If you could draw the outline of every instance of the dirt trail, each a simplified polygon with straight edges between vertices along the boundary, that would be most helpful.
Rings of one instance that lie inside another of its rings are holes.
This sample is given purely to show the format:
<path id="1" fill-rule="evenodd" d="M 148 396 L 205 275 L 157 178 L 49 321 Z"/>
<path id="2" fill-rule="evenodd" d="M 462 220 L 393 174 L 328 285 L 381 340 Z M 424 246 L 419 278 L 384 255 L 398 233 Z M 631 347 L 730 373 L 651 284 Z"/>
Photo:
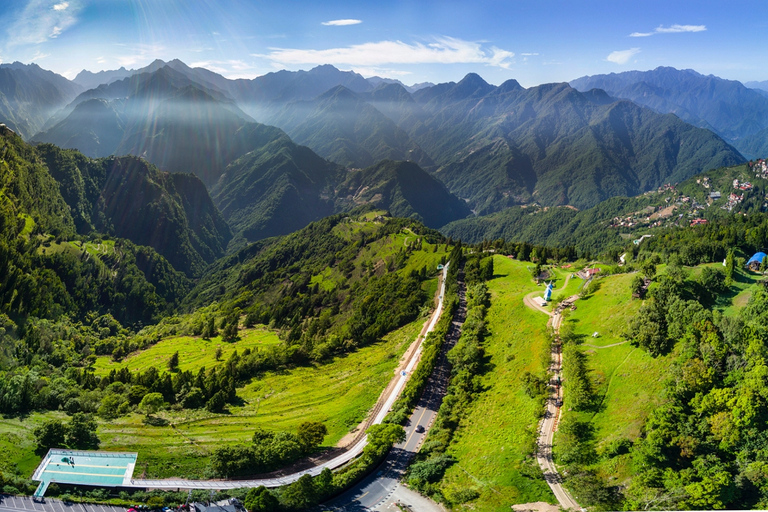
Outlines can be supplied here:
<path id="1" fill-rule="evenodd" d="M 545 413 L 541 422 L 538 441 L 537 460 L 547 483 L 563 509 L 583 510 L 562 485 L 562 479 L 553 460 L 552 451 L 553 438 L 562 413 L 561 409 L 562 401 L 562 352 L 558 332 L 563 315 L 550 312 L 536 303 L 533 297 L 541 292 L 536 291 L 525 296 L 524 302 L 527 307 L 547 314 L 550 318 L 549 322 L 555 330 L 556 340 L 552 345 L 551 362 L 549 370 L 552 376 L 549 383 L 552 393 L 546 403 Z M 568 278 L 562 287 L 567 286 Z"/>

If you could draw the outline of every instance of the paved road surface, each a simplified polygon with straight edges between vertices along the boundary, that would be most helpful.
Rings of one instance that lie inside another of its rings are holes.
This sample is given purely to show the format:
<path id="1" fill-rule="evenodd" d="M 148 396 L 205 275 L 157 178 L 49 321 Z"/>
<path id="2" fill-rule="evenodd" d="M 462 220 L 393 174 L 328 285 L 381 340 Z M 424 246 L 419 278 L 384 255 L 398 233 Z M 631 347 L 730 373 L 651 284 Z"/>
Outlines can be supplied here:
<path id="1" fill-rule="evenodd" d="M 460 281 L 460 302 L 433 373 L 406 427 L 406 441 L 393 447 L 382 465 L 371 475 L 361 481 L 358 485 L 322 507 L 322 510 L 330 510 L 335 512 L 382 511 L 397 511 L 396 502 L 409 505 L 417 512 L 444 512 L 443 508 L 430 500 L 407 489 L 399 483 L 412 457 L 416 454 L 433 423 L 448 385 L 450 374 L 447 352 L 455 345 L 461 335 L 461 327 L 466 317 L 466 303 L 464 283 Z M 421 424 L 426 430 L 422 433 L 416 433 L 415 428 Z"/>
<path id="2" fill-rule="evenodd" d="M 271 488 L 287 485 L 297 480 L 305 474 L 316 476 L 325 468 L 334 469 L 343 465 L 361 454 L 367 443 L 367 435 L 359 438 L 349 449 L 330 460 L 326 461 L 307 469 L 279 477 L 244 480 L 202 480 L 168 479 L 157 480 L 147 479 L 133 479 L 128 487 L 160 489 L 226 489 L 263 486 Z M 443 308 L 443 299 L 445 292 L 445 279 L 447 274 L 448 264 L 443 268 L 443 277 L 438 299 L 438 306 L 431 316 L 422 332 L 413 345 L 407 352 L 411 356 L 404 371 L 395 376 L 388 386 L 375 407 L 376 413 L 374 419 L 370 424 L 380 424 L 394 402 L 399 396 L 409 377 L 420 359 L 422 337 L 433 330 L 439 319 Z"/>

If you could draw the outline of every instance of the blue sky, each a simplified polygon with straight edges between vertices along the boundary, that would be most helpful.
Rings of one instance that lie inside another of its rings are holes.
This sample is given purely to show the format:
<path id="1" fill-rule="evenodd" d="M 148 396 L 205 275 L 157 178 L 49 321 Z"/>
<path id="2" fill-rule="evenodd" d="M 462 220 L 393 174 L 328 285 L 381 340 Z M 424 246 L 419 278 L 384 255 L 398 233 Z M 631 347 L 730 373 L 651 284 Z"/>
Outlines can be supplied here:
<path id="1" fill-rule="evenodd" d="M 142 67 L 153 60 L 178 58 L 188 64 L 206 67 L 231 78 L 250 78 L 281 69 L 309 69 L 325 62 L 364 74 L 397 78 L 406 83 L 458 81 L 468 72 L 476 72 L 495 85 L 513 77 L 526 87 L 549 82 L 569 81 L 579 76 L 669 66 L 694 69 L 700 72 L 743 81 L 768 79 L 768 1 L 685 1 L 567 0 L 383 1 L 223 0 L 2 0 L 0 7 L 0 60 L 30 62 L 72 78 L 82 69 L 94 70 Z"/>

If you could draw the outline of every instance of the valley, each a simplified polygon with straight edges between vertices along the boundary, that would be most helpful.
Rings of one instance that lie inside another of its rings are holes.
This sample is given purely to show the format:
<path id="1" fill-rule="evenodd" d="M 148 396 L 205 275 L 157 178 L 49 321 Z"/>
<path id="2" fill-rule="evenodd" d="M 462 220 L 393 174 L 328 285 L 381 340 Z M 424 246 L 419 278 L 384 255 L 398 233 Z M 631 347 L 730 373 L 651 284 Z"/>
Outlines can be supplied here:
<path id="1" fill-rule="evenodd" d="M 57 496 L 65 501 L 175 507 L 189 498 L 239 499 L 248 511 L 435 509 L 460 511 L 543 510 L 758 509 L 768 507 L 768 415 L 765 253 L 768 249 L 767 95 L 738 82 L 667 67 L 525 86 L 509 77 L 495 85 L 471 70 L 457 81 L 408 85 L 323 64 L 301 71 L 283 69 L 252 78 L 230 78 L 203 64 L 158 59 L 143 68 L 79 73 L 73 81 L 33 64 L 0 64 L 0 457 L 0 489 L 4 494 Z M 49 448 L 80 454 L 95 450 L 136 454 L 134 472 L 114 487 L 29 479 Z"/>

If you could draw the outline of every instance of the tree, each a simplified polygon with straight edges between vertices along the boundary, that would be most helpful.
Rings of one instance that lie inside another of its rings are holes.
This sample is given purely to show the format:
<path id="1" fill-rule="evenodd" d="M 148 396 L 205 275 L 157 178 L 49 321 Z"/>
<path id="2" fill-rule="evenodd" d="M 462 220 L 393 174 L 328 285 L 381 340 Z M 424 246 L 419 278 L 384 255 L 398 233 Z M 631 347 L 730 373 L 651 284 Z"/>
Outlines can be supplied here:
<path id="1" fill-rule="evenodd" d="M 168 362 L 168 367 L 171 372 L 175 372 L 178 370 L 179 362 L 179 355 L 178 351 L 177 351 L 173 353 Z"/>
<path id="2" fill-rule="evenodd" d="M 632 296 L 641 296 L 644 283 L 643 278 L 639 274 L 635 274 L 631 282 L 630 288 Z"/>
<path id="3" fill-rule="evenodd" d="M 480 277 L 483 281 L 487 281 L 492 279 L 494 274 L 494 267 L 493 256 L 491 256 L 482 260 L 480 267 Z"/>
<path id="4" fill-rule="evenodd" d="M 327 434 L 327 428 L 323 423 L 319 422 L 306 421 L 300 424 L 297 429 L 297 435 L 304 451 L 308 453 L 314 450 L 323 440 Z"/>
<path id="5" fill-rule="evenodd" d="M 603 480 L 592 471 L 583 471 L 572 474 L 568 478 L 568 482 L 576 498 L 585 505 L 590 506 L 610 506 L 615 500 L 615 496 L 611 489 L 606 486 Z"/>
<path id="6" fill-rule="evenodd" d="M 279 509 L 279 501 L 266 487 L 261 486 L 259 487 L 250 489 L 244 501 L 245 508 L 250 512 L 270 512 Z"/>
<path id="7" fill-rule="evenodd" d="M 734 252 L 732 248 L 729 250 L 725 259 L 725 270 L 726 282 L 729 286 L 733 280 L 734 266 L 735 268 L 734 259 Z"/>
<path id="8" fill-rule="evenodd" d="M 223 412 L 226 405 L 226 395 L 224 391 L 220 390 L 213 395 L 208 401 L 205 406 L 208 411 L 218 413 Z"/>
<path id="9" fill-rule="evenodd" d="M 227 323 L 224 327 L 222 331 L 222 340 L 228 342 L 232 342 L 237 340 L 238 334 L 238 325 L 236 319 L 235 322 Z"/>
<path id="10" fill-rule="evenodd" d="M 321 472 L 314 480 L 314 485 L 316 493 L 321 499 L 330 496 L 335 490 L 333 483 L 333 475 L 330 469 L 326 467 Z"/>
<path id="11" fill-rule="evenodd" d="M 63 423 L 57 419 L 53 419 L 45 422 L 34 429 L 33 432 L 37 446 L 41 451 L 45 451 L 51 448 L 61 448 L 65 446 L 65 439 L 67 434 L 67 430 Z"/>
<path id="12" fill-rule="evenodd" d="M 187 394 L 183 397 L 181 401 L 182 407 L 190 409 L 196 409 L 200 408 L 204 406 L 206 402 L 205 396 L 202 392 L 199 387 L 192 387 Z"/>
<path id="13" fill-rule="evenodd" d="M 223 350 L 222 349 L 220 346 L 218 346 L 215 352 L 215 357 L 216 361 L 220 361 L 220 358 L 221 360 Z"/>
<path id="14" fill-rule="evenodd" d="M 120 410 L 122 405 L 126 403 L 126 399 L 121 395 L 110 393 L 104 396 L 98 409 L 97 414 L 101 417 L 108 420 L 114 419 L 120 416 Z"/>
<path id="15" fill-rule="evenodd" d="M 703 267 L 700 277 L 700 283 L 705 292 L 708 296 L 710 302 L 714 302 L 717 298 L 717 296 L 723 293 L 727 290 L 727 278 L 725 273 L 720 269 L 709 267 Z"/>
<path id="16" fill-rule="evenodd" d="M 298 510 L 303 510 L 310 506 L 314 503 L 315 491 L 312 477 L 307 474 L 303 474 L 298 480 L 286 487 L 282 494 L 282 498 L 288 507 Z"/>
<path id="17" fill-rule="evenodd" d="M 366 451 L 373 451 L 381 454 L 397 443 L 404 441 L 406 436 L 404 428 L 400 425 L 394 424 L 374 424 L 367 430 L 368 438 L 368 446 L 366 446 Z"/>
<path id="18" fill-rule="evenodd" d="M 204 326 L 202 332 L 202 338 L 206 340 L 216 336 L 217 332 L 215 324 L 215 319 L 212 315 L 211 317 L 209 317 Z"/>
<path id="19" fill-rule="evenodd" d="M 656 274 L 656 267 L 655 263 L 651 260 L 646 260 L 642 265 L 642 272 L 644 277 L 648 279 L 653 279 Z"/>
<path id="20" fill-rule="evenodd" d="M 159 393 L 147 393 L 141 401 L 138 407 L 140 411 L 144 413 L 146 416 L 150 416 L 156 413 L 165 403 L 163 396 Z"/>
<path id="21" fill-rule="evenodd" d="M 97 425 L 94 419 L 89 415 L 82 413 L 75 413 L 67 427 L 66 438 L 66 443 L 70 448 L 81 449 L 97 449 L 100 441 L 96 434 Z"/>

